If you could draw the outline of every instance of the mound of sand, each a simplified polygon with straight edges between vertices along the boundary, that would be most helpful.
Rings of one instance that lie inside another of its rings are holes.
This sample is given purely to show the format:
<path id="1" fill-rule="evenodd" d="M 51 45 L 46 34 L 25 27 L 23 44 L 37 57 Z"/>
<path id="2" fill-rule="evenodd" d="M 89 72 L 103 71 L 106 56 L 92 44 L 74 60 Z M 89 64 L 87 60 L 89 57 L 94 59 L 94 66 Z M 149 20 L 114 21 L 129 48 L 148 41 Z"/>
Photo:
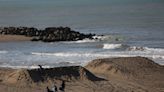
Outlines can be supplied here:
<path id="1" fill-rule="evenodd" d="M 19 84 L 23 85 L 32 83 L 32 81 L 31 77 L 29 73 L 26 69 L 18 69 L 20 70 L 16 70 L 6 75 L 3 81 L 3 82 L 11 84 Z"/>
<path id="2" fill-rule="evenodd" d="M 157 74 L 164 73 L 164 67 L 159 65 L 151 60 L 147 58 L 141 57 L 126 57 L 122 58 L 112 58 L 98 59 L 94 60 L 87 65 L 86 68 L 92 72 L 100 74 L 108 75 L 109 76 L 126 77 L 133 77 L 137 78 L 135 77 L 142 78 L 146 76 L 144 75 L 156 73 Z"/>
<path id="3" fill-rule="evenodd" d="M 4 80 L 5 76 L 6 75 L 7 75 L 13 72 L 14 70 L 15 69 L 4 68 L 0 68 L 0 82 L 2 82 Z"/>
<path id="4" fill-rule="evenodd" d="M 96 81 L 101 80 L 101 79 L 95 76 L 90 72 L 84 68 L 80 66 L 70 66 L 68 67 L 61 67 L 55 68 L 39 69 L 34 69 L 30 70 L 26 69 L 19 69 L 12 72 L 6 75 L 3 81 L 3 82 L 11 84 L 18 84 L 23 85 L 28 84 L 26 85 L 30 84 L 41 83 L 49 81 L 53 82 L 55 80 L 63 80 L 67 81 L 76 80 L 83 80 Z"/>
<path id="5" fill-rule="evenodd" d="M 110 80 L 115 80 L 113 79 L 120 80 L 126 80 L 126 82 L 130 82 L 141 85 L 145 87 L 149 88 L 152 90 L 157 89 L 164 90 L 164 66 L 159 65 L 151 60 L 147 58 L 141 57 L 124 57 L 120 58 L 112 58 L 98 59 L 94 60 L 91 62 L 86 66 L 84 67 L 89 70 L 95 74 L 97 74 L 101 76 L 103 76 Z M 157 90 L 153 92 L 158 92 Z"/>

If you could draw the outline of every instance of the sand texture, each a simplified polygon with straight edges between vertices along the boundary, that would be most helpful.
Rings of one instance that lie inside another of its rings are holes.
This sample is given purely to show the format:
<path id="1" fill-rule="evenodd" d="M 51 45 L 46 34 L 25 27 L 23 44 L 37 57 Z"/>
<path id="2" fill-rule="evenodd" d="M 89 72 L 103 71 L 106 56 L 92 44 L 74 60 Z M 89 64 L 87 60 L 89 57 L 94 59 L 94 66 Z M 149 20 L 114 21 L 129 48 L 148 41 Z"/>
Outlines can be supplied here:
<path id="1" fill-rule="evenodd" d="M 19 35 L 0 35 L 0 42 L 8 42 L 13 41 L 11 42 L 16 41 L 29 41 L 33 38 L 29 37 L 27 37 Z"/>

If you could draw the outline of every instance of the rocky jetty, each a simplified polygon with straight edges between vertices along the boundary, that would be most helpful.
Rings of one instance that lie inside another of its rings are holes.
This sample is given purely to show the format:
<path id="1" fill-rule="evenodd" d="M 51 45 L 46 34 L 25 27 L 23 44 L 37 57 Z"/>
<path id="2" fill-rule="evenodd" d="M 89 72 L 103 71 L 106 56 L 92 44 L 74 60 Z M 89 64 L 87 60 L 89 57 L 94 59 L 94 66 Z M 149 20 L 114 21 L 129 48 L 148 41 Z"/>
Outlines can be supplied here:
<path id="1" fill-rule="evenodd" d="M 85 34 L 78 32 L 72 30 L 71 28 L 67 27 L 48 27 L 42 30 L 36 29 L 38 28 L 30 27 L 0 27 L 0 34 L 3 35 L 21 35 L 29 37 L 32 37 L 31 41 L 41 41 L 48 42 L 63 41 L 73 41 L 82 40 L 87 38 L 89 39 L 93 39 L 91 38 L 95 35 L 93 34 Z"/>

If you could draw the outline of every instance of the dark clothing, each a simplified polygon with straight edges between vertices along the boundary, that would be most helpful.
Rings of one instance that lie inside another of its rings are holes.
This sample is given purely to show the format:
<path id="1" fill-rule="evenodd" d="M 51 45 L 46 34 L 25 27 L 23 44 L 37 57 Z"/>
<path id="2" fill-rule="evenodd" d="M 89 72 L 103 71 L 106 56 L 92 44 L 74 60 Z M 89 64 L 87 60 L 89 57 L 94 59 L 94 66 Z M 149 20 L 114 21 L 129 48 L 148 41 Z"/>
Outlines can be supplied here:
<path id="1" fill-rule="evenodd" d="M 62 81 L 61 87 L 58 89 L 64 92 L 65 88 L 65 81 Z"/>
<path id="2" fill-rule="evenodd" d="M 47 86 L 47 92 L 54 92 L 52 91 L 51 91 Z"/>

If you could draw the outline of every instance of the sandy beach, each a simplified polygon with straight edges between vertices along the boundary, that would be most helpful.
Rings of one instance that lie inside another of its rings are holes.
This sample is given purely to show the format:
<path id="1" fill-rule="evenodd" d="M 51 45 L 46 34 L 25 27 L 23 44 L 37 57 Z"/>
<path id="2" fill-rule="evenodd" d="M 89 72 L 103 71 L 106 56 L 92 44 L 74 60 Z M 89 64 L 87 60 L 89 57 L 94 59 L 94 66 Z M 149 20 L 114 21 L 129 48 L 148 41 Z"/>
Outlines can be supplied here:
<path id="1" fill-rule="evenodd" d="M 47 86 L 51 89 L 52 85 L 55 84 L 59 90 L 63 81 L 65 82 L 65 86 L 64 88 L 65 92 L 163 92 L 164 90 L 164 67 L 155 63 L 151 60 L 146 58 L 140 57 L 129 57 L 125 58 L 113 58 L 97 59 L 92 61 L 87 65 L 85 67 L 77 66 L 58 67 L 54 68 L 49 68 L 41 69 L 43 68 L 33 69 L 18 69 L 0 68 L 0 90 L 3 92 L 46 92 L 46 88 Z"/>
<path id="2" fill-rule="evenodd" d="M 29 41 L 33 38 L 30 37 L 27 37 L 19 35 L 0 35 L 0 42 L 5 42 L 18 41 Z"/>
<path id="3" fill-rule="evenodd" d="M 164 0 L 0 0 L 0 92 L 164 92 L 164 11 Z"/>

